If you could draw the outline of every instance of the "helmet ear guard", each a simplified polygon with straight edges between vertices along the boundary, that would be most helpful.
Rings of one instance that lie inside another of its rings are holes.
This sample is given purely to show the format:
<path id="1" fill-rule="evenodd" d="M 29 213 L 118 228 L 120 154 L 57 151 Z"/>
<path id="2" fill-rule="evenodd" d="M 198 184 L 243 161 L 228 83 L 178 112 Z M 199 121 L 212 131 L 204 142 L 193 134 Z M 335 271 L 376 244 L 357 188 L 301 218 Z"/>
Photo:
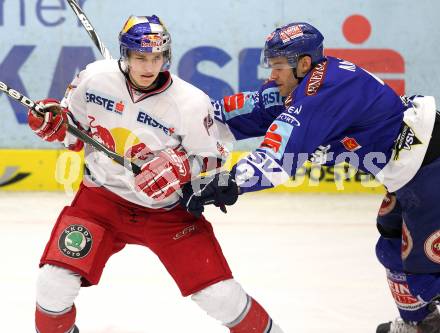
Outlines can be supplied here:
<path id="1" fill-rule="evenodd" d="M 127 61 L 130 51 L 151 53 L 162 52 L 164 59 L 164 63 L 160 71 L 165 71 L 169 70 L 171 63 L 171 37 L 163 22 L 155 15 L 152 16 L 130 16 L 124 25 L 119 35 L 120 50 L 121 58 L 127 68 Z"/>
<path id="2" fill-rule="evenodd" d="M 324 37 L 316 28 L 307 23 L 297 22 L 299 23 L 292 23 L 276 29 L 267 37 L 266 42 L 261 54 L 260 63 L 262 67 L 269 68 L 296 68 L 299 60 L 304 56 L 310 56 L 313 66 L 324 59 L 323 48 L 323 43 Z M 287 64 L 271 64 L 270 58 L 284 57 L 287 58 Z"/>

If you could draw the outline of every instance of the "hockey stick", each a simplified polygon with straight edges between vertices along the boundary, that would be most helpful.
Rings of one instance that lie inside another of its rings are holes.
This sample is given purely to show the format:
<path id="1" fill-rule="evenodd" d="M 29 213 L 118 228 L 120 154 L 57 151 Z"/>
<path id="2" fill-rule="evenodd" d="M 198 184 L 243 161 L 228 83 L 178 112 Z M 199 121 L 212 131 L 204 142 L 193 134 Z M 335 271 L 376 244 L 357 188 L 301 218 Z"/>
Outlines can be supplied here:
<path id="1" fill-rule="evenodd" d="M 137 165 L 131 162 L 128 162 L 124 157 L 117 154 L 109 149 L 104 145 L 92 138 L 86 133 L 71 124 L 67 123 L 67 131 L 82 141 L 92 146 L 97 150 L 103 153 L 117 163 L 131 171 L 136 175 L 141 172 L 141 168 Z M 38 113 L 38 114 L 43 116 L 44 112 L 40 105 L 36 104 L 34 101 L 15 90 L 9 87 L 4 82 L 0 81 L 0 91 L 5 92 L 7 96 L 17 101 L 28 108 L 32 109 Z"/>
<path id="2" fill-rule="evenodd" d="M 112 59 L 110 52 L 104 45 L 97 33 L 82 9 L 76 1 L 77 0 L 66 0 L 80 21 L 97 48 L 98 48 L 100 52 L 105 59 Z M 114 158 L 110 156 L 105 152 L 109 157 L 114 159 L 118 163 L 126 167 L 124 163 L 123 157 L 117 155 L 111 151 L 110 151 L 104 146 L 105 149 L 111 153 L 122 159 L 122 164 Z M 140 171 L 140 167 L 132 163 L 132 171 L 137 175 Z M 225 205 L 221 205 L 220 208 L 222 212 L 226 213 L 226 209 Z M 83 140 L 85 142 L 89 142 L 84 140 Z"/>
<path id="3" fill-rule="evenodd" d="M 84 27 L 98 49 L 105 59 L 112 59 L 112 57 L 109 50 L 105 47 L 103 43 L 99 37 L 96 31 L 90 22 L 82 9 L 76 1 L 77 0 L 66 0 Z"/>

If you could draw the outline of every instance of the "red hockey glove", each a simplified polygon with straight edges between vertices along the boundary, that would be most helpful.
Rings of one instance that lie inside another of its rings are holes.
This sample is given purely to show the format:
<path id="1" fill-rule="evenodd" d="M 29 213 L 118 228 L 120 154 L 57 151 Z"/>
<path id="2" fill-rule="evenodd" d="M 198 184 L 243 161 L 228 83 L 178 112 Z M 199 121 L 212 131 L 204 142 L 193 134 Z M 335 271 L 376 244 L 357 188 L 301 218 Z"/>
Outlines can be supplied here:
<path id="1" fill-rule="evenodd" d="M 191 179 L 190 165 L 189 164 L 188 157 L 184 151 L 178 150 L 174 150 L 169 148 L 162 151 L 154 158 L 142 166 L 142 170 L 140 174 L 136 176 L 135 181 L 136 187 L 139 191 L 143 191 L 150 197 L 156 200 L 161 200 L 168 197 L 183 186 L 187 182 Z"/>
<path id="2" fill-rule="evenodd" d="M 67 127 L 67 109 L 61 107 L 59 101 L 54 99 L 45 99 L 37 102 L 42 108 L 44 112 L 44 116 L 38 115 L 33 109 L 29 109 L 28 114 L 28 123 L 31 129 L 40 137 L 45 140 L 50 142 L 55 141 L 63 141 L 66 135 Z"/>

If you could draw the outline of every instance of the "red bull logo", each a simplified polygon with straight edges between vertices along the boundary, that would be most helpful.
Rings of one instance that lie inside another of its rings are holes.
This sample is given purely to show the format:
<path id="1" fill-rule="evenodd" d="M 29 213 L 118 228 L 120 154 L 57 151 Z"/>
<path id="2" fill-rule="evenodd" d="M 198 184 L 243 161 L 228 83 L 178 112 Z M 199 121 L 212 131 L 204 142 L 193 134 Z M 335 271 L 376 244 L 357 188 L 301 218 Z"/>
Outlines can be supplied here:
<path id="1" fill-rule="evenodd" d="M 96 120 L 93 116 L 89 116 L 87 117 L 92 120 L 90 120 L 89 125 L 92 131 L 92 138 L 94 138 L 98 141 L 100 142 L 112 151 L 115 151 L 116 145 L 115 141 L 110 131 L 106 128 L 99 125 L 93 125 Z"/>
<path id="2" fill-rule="evenodd" d="M 150 48 L 161 47 L 163 43 L 162 39 L 159 35 L 153 34 L 149 34 L 151 35 L 145 35 L 141 37 L 141 47 Z"/>
<path id="3" fill-rule="evenodd" d="M 142 143 L 136 135 L 126 128 L 118 128 L 108 129 L 100 125 L 95 124 L 96 120 L 93 116 L 89 116 L 90 121 L 89 125 L 92 132 L 92 137 L 104 145 L 109 149 L 130 160 L 147 160 L 153 153 L 151 149 L 146 144 Z"/>

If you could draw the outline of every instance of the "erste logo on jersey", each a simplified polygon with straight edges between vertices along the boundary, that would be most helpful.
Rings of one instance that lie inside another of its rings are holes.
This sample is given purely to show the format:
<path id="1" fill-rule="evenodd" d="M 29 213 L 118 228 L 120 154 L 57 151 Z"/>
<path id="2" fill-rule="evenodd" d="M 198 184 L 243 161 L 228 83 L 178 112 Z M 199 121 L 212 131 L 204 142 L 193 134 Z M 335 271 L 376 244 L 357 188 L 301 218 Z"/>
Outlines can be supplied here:
<path id="1" fill-rule="evenodd" d="M 282 159 L 284 153 L 288 142 L 292 135 L 292 132 L 295 127 L 299 126 L 299 121 L 296 125 L 295 121 L 289 118 L 286 118 L 287 122 L 282 121 L 282 119 L 277 118 L 271 125 L 266 133 L 263 141 L 260 146 L 262 148 L 266 148 L 271 149 L 274 157 L 278 159 Z M 288 117 L 292 117 L 289 114 L 283 114 Z M 295 122 L 295 125 L 291 124 Z"/>
<path id="2" fill-rule="evenodd" d="M 307 96 L 311 96 L 316 95 L 324 80 L 326 70 L 327 66 L 327 61 L 320 63 L 314 67 L 309 78 L 307 82 L 306 89 L 306 94 Z"/>
<path id="3" fill-rule="evenodd" d="M 278 125 L 274 123 L 269 128 L 266 134 L 262 143 L 261 142 L 261 147 L 271 148 L 274 152 L 278 152 L 280 147 L 282 143 L 282 137 L 281 135 L 274 132 L 278 129 Z"/>
<path id="4" fill-rule="evenodd" d="M 283 105 L 283 98 L 280 94 L 278 88 L 270 87 L 272 88 L 268 88 L 263 91 L 262 90 L 262 94 L 261 98 L 265 108 L 267 108 L 279 105 Z"/>
<path id="5" fill-rule="evenodd" d="M 171 127 L 168 127 L 162 124 L 154 119 L 144 111 L 139 111 L 137 117 L 137 121 L 152 127 L 155 128 L 161 129 L 165 134 L 171 136 L 175 133 L 175 129 Z"/>
<path id="6" fill-rule="evenodd" d="M 90 251 L 92 246 L 93 240 L 92 236 L 88 229 L 82 225 L 71 225 L 64 229 L 58 240 L 58 246 L 61 252 L 67 257 L 75 259 L 79 259 L 87 256 Z"/>
<path id="7" fill-rule="evenodd" d="M 101 106 L 107 111 L 113 112 L 117 114 L 122 115 L 123 112 L 125 108 L 125 102 L 121 100 L 117 101 L 116 97 L 108 96 L 104 95 L 104 94 L 93 91 L 87 91 L 86 94 L 86 102 L 89 103 L 93 103 L 97 105 Z"/>

